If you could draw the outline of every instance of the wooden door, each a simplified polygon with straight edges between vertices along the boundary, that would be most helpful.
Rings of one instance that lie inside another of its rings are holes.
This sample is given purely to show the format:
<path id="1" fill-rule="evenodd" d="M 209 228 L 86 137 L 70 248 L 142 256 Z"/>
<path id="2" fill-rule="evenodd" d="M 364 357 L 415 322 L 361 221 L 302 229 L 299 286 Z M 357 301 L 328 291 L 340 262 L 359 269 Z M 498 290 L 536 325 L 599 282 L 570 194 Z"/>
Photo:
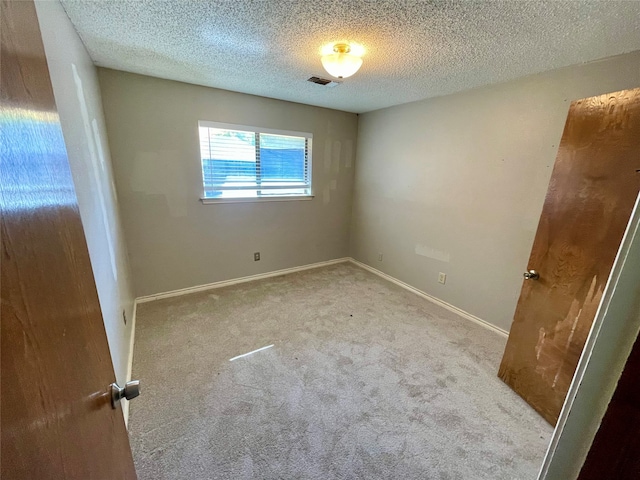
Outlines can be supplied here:
<path id="1" fill-rule="evenodd" d="M 33 1 L 3 1 L 0 6 L 2 59 L 0 120 L 1 302 L 1 393 L 0 401 L 1 455 L 1 479 L 132 479 L 136 477 L 121 409 L 112 410 L 107 388 L 115 379 L 91 267 L 55 103 Z"/>
<path id="2" fill-rule="evenodd" d="M 506 348 L 498 375 L 548 421 L 555 425 L 591 326 L 640 187 L 640 88 L 575 101 L 571 105 L 527 268 L 539 271 L 540 279 L 524 281 Z"/>
<path id="3" fill-rule="evenodd" d="M 613 396 L 596 435 L 581 471 L 578 480 L 600 480 L 608 478 L 619 480 L 640 480 L 640 337 L 638 337 L 626 364 Z"/>

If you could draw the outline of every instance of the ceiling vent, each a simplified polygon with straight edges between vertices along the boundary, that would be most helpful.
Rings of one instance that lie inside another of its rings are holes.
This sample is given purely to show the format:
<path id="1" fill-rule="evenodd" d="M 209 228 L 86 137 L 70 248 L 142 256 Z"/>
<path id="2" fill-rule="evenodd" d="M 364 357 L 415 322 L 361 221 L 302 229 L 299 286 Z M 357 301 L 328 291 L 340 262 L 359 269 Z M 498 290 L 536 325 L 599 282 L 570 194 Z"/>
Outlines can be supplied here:
<path id="1" fill-rule="evenodd" d="M 342 83 L 338 81 L 334 80 L 326 79 L 321 77 L 315 76 L 309 77 L 306 81 L 314 83 L 321 86 L 330 87 L 334 87 Z"/>

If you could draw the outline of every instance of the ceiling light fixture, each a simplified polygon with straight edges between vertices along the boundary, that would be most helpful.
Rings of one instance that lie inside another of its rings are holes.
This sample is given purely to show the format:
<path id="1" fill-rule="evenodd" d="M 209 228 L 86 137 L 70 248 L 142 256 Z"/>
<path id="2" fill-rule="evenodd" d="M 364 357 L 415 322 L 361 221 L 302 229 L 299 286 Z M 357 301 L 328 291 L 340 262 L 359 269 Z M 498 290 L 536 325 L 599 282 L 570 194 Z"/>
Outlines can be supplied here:
<path id="1" fill-rule="evenodd" d="M 333 76 L 340 79 L 349 77 L 356 73 L 361 66 L 363 62 L 362 58 L 356 52 L 352 52 L 352 46 L 347 43 L 335 43 L 332 48 L 333 53 L 323 55 L 321 59 L 323 66 L 328 73 Z M 360 47 L 358 50 L 362 50 Z"/>

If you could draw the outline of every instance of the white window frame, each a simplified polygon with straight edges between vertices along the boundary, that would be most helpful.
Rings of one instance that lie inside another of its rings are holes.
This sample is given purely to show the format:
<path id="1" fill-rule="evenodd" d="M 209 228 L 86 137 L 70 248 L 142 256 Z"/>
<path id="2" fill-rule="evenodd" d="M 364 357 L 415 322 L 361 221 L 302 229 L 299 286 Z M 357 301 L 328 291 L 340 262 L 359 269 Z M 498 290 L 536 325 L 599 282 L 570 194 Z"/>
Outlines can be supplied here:
<path id="1" fill-rule="evenodd" d="M 206 197 L 204 182 L 204 174 L 201 155 L 200 146 L 198 146 L 198 155 L 201 175 L 202 195 L 200 199 L 203 204 L 229 203 L 264 202 L 277 201 L 310 200 L 314 198 L 313 191 L 312 168 L 312 155 L 313 133 L 296 131 L 265 128 L 218 122 L 200 120 L 198 123 L 198 133 L 200 127 L 242 131 L 261 134 L 269 134 L 290 136 L 303 137 L 307 140 L 307 170 L 309 182 L 309 194 L 303 195 L 277 195 L 244 197 L 210 198 Z M 236 191 L 242 190 L 242 188 L 237 188 Z"/>

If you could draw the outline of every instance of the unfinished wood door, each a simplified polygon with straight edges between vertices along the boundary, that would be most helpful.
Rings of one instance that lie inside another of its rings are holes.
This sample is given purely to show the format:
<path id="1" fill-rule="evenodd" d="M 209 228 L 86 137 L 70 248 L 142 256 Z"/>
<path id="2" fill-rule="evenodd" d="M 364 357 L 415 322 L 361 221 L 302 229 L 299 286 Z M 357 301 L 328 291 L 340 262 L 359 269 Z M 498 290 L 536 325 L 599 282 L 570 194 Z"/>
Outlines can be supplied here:
<path id="1" fill-rule="evenodd" d="M 499 377 L 521 396 L 549 422 L 555 425 L 591 326 L 640 187 L 640 88 L 574 101 L 570 108 L 527 268 L 538 271 L 539 279 L 524 280 L 509 337 L 499 371 Z"/>
<path id="2" fill-rule="evenodd" d="M 1 376 L 0 418 L 1 438 L 1 460 L 0 475 L 2 479 L 132 479 L 136 476 L 121 409 L 111 409 L 108 387 L 115 379 L 87 248 L 57 113 L 33 0 L 0 3 L 2 60 L 0 110 L 0 162 Z"/>

